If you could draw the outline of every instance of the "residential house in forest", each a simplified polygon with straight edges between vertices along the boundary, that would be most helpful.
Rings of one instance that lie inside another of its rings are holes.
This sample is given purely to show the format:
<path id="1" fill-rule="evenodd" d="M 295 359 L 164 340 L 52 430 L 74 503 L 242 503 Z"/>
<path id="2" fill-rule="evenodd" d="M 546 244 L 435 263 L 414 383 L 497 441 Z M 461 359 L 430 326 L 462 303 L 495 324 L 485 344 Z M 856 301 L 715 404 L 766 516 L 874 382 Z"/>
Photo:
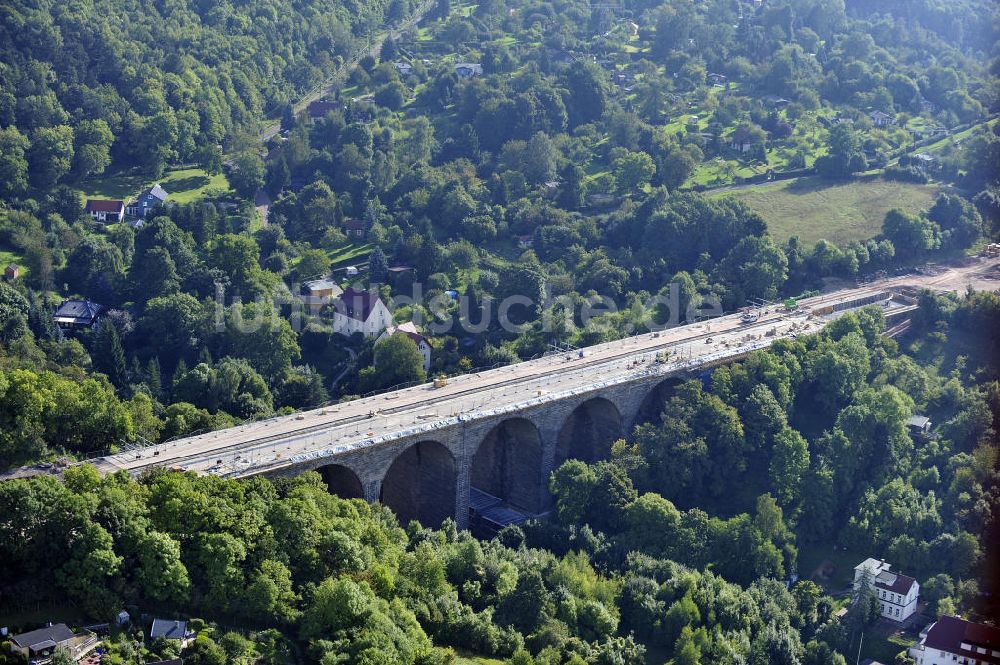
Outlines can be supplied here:
<path id="1" fill-rule="evenodd" d="M 892 126 L 895 122 L 895 116 L 892 114 L 886 113 L 880 110 L 877 110 L 870 113 L 869 116 L 875 126 L 877 127 Z"/>
<path id="2" fill-rule="evenodd" d="M 730 149 L 743 153 L 749 152 L 753 146 L 753 135 L 749 128 L 745 126 L 739 126 L 734 131 L 730 140 Z"/>
<path id="3" fill-rule="evenodd" d="M 953 665 L 957 664 L 972 665 L 1000 665 L 1000 628 L 980 623 L 971 622 L 955 616 L 942 616 L 921 633 L 919 641 L 908 649 L 908 655 L 918 665 Z"/>
<path id="4" fill-rule="evenodd" d="M 125 203 L 120 200 L 88 199 L 85 208 L 85 213 L 95 220 L 107 223 L 113 223 L 123 221 L 125 214 Z"/>
<path id="5" fill-rule="evenodd" d="M 364 221 L 356 218 L 351 218 L 344 221 L 344 231 L 346 236 L 350 239 L 359 240 L 363 240 L 366 235 L 366 230 Z"/>
<path id="6" fill-rule="evenodd" d="M 402 334 L 408 336 L 416 345 L 423 359 L 423 367 L 425 371 L 429 371 L 430 367 L 432 349 L 427 338 L 421 334 L 415 323 L 411 321 L 395 326 L 390 326 L 383 331 L 376 341 L 379 342 L 390 337 L 395 334 Z"/>
<path id="7" fill-rule="evenodd" d="M 169 194 L 157 183 L 140 194 L 135 201 L 131 201 L 126 211 L 130 216 L 145 218 L 147 215 L 155 206 L 164 204 Z"/>
<path id="8" fill-rule="evenodd" d="M 60 623 L 41 628 L 21 634 L 10 637 L 11 652 L 22 656 L 30 662 L 48 660 L 57 649 L 68 649 L 75 636 L 66 624 Z"/>
<path id="9" fill-rule="evenodd" d="M 459 63 L 455 65 L 455 73 L 461 78 L 471 78 L 475 76 L 483 74 L 483 68 L 481 64 L 475 63 Z"/>
<path id="10" fill-rule="evenodd" d="M 340 110 L 342 105 L 339 102 L 324 99 L 311 102 L 306 109 L 310 120 L 314 121 L 318 119 L 326 117 L 328 113 Z"/>
<path id="11" fill-rule="evenodd" d="M 333 327 L 336 332 L 348 336 L 356 333 L 360 333 L 367 337 L 378 335 L 392 323 L 392 315 L 376 293 L 351 287 L 345 290 L 341 296 L 334 300 Z"/>
<path id="12" fill-rule="evenodd" d="M 303 290 L 306 295 L 316 298 L 320 298 L 331 299 L 339 297 L 344 291 L 332 277 L 327 276 L 307 281 L 303 283 Z"/>
<path id="13" fill-rule="evenodd" d="M 856 566 L 853 585 L 854 593 L 859 594 L 864 584 L 871 585 L 879 601 L 882 616 L 900 622 L 904 621 L 914 614 L 919 596 L 919 585 L 915 579 L 898 573 L 891 572 L 889 563 L 873 558 L 869 558 Z"/>
<path id="14" fill-rule="evenodd" d="M 105 306 L 86 300 L 64 300 L 53 314 L 53 320 L 60 329 L 67 330 L 80 330 L 96 328 L 100 317 L 105 310 Z"/>

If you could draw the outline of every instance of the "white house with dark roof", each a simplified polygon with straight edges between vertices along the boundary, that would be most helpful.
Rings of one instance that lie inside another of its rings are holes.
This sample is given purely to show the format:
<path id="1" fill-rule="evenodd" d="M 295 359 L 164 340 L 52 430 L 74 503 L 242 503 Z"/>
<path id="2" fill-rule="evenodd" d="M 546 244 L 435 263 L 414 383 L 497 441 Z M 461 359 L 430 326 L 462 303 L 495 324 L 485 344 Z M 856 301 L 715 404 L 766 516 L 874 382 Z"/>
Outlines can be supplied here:
<path id="1" fill-rule="evenodd" d="M 85 213 L 95 220 L 107 223 L 113 223 L 123 221 L 125 213 L 125 203 L 120 200 L 88 199 L 86 202 Z"/>
<path id="2" fill-rule="evenodd" d="M 890 563 L 877 559 L 869 558 L 856 566 L 853 585 L 855 594 L 859 593 L 866 582 L 872 586 L 879 601 L 882 616 L 900 622 L 904 621 L 914 614 L 919 596 L 919 584 L 914 578 L 890 571 Z"/>
<path id="3" fill-rule="evenodd" d="M 388 338 L 395 334 L 402 334 L 408 336 L 416 345 L 423 359 L 423 367 L 426 372 L 430 369 L 431 357 L 432 349 L 428 340 L 420 331 L 414 323 L 411 321 L 402 323 L 397 326 L 388 326 L 379 336 L 376 343 Z"/>
<path id="4" fill-rule="evenodd" d="M 921 632 L 919 641 L 909 648 L 908 655 L 919 665 L 1000 665 L 1000 629 L 986 624 L 971 622 L 955 616 L 942 616 L 928 628 Z"/>
<path id="5" fill-rule="evenodd" d="M 392 324 L 392 315 L 376 293 L 351 287 L 344 291 L 333 303 L 334 307 L 332 324 L 335 331 L 341 334 L 348 336 L 356 333 L 360 333 L 367 337 L 378 335 Z"/>

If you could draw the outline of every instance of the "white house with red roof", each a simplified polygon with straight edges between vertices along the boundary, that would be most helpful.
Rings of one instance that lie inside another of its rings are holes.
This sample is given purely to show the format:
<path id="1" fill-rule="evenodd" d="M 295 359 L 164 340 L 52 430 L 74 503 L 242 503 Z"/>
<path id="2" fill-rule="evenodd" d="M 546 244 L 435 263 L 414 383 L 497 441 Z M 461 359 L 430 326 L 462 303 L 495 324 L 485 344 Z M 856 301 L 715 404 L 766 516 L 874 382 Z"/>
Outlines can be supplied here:
<path id="1" fill-rule="evenodd" d="M 427 338 L 423 335 L 414 323 L 412 321 L 393 326 L 387 327 L 378 338 L 377 343 L 395 334 L 402 334 L 408 336 L 416 345 L 418 350 L 423 358 L 423 367 L 426 372 L 430 369 L 431 357 L 432 349 Z"/>
<path id="2" fill-rule="evenodd" d="M 392 315 L 377 293 L 370 291 L 357 289 L 350 287 L 343 292 L 338 298 L 333 301 L 333 327 L 336 332 L 348 336 L 356 333 L 360 333 L 367 337 L 378 335 L 392 324 Z"/>
<path id="3" fill-rule="evenodd" d="M 890 563 L 870 557 L 855 567 L 853 587 L 856 595 L 866 582 L 872 586 L 880 603 L 882 616 L 901 622 L 909 618 L 916 610 L 919 593 L 919 584 L 914 578 L 890 571 Z"/>
<path id="4" fill-rule="evenodd" d="M 942 616 L 921 633 L 919 641 L 909 648 L 909 655 L 917 665 L 1000 665 L 1000 629 L 990 625 L 971 622 L 955 616 Z"/>
<path id="5" fill-rule="evenodd" d="M 125 211 L 125 201 L 117 200 L 88 199 L 84 211 L 94 219 L 106 223 L 120 222 L 124 220 Z"/>

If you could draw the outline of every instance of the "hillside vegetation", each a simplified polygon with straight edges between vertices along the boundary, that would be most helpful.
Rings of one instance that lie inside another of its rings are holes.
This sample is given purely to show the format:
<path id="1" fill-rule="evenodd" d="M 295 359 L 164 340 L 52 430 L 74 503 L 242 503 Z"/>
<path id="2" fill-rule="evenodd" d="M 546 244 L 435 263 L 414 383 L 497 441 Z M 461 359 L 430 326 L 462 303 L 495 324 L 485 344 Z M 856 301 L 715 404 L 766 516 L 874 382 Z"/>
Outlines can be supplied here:
<path id="1" fill-rule="evenodd" d="M 360 37 L 387 20 L 404 16 L 410 10 L 407 0 L 367 0 L 346 3 L 339 0 L 251 0 L 240 2 L 142 2 L 138 0 L 98 0 L 79 2 L 10 0 L 0 9 L 0 127 L 6 128 L 0 142 L 5 148 L 25 146 L 31 173 L 9 173 L 0 183 L 0 196 L 23 195 L 29 186 L 45 188 L 67 177 L 79 179 L 102 172 L 109 166 L 140 166 L 157 174 L 168 163 L 218 160 L 218 145 L 255 126 L 264 114 L 277 112 L 290 100 L 323 80 L 360 46 Z"/>

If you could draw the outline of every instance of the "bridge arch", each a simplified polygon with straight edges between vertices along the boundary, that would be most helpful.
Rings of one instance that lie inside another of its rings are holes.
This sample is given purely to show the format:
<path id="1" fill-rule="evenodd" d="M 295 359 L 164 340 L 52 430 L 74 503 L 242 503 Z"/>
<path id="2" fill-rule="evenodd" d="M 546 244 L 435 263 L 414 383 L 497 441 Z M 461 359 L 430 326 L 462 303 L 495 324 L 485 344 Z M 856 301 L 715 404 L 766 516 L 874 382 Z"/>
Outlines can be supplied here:
<path id="1" fill-rule="evenodd" d="M 541 434 L 535 424 L 524 418 L 510 418 L 494 426 L 481 441 L 472 458 L 470 469 L 470 487 L 499 498 L 514 507 L 532 513 L 541 512 L 547 496 L 542 481 L 543 447 Z"/>
<path id="2" fill-rule="evenodd" d="M 660 424 L 661 416 L 666 404 L 673 396 L 677 387 L 686 380 L 682 377 L 670 377 L 658 383 L 648 391 L 642 401 L 636 414 L 634 425 L 645 423 Z"/>
<path id="3" fill-rule="evenodd" d="M 322 466 L 317 469 L 330 492 L 342 498 L 365 498 L 364 489 L 362 482 L 355 472 L 347 466 L 335 463 Z"/>
<path id="4" fill-rule="evenodd" d="M 447 518 L 455 516 L 457 478 L 455 458 L 446 446 L 437 441 L 425 440 L 411 445 L 398 454 L 388 469 L 381 483 L 380 502 L 389 507 L 395 512 L 401 524 L 407 524 L 411 520 L 419 520 L 424 526 L 437 527 Z"/>
<path id="5" fill-rule="evenodd" d="M 555 462 L 557 466 L 568 459 L 578 459 L 589 463 L 608 458 L 611 444 L 623 435 L 623 425 L 621 413 L 613 402 L 603 397 L 595 397 L 585 401 L 576 407 L 565 420 L 559 431 L 556 448 Z"/>

